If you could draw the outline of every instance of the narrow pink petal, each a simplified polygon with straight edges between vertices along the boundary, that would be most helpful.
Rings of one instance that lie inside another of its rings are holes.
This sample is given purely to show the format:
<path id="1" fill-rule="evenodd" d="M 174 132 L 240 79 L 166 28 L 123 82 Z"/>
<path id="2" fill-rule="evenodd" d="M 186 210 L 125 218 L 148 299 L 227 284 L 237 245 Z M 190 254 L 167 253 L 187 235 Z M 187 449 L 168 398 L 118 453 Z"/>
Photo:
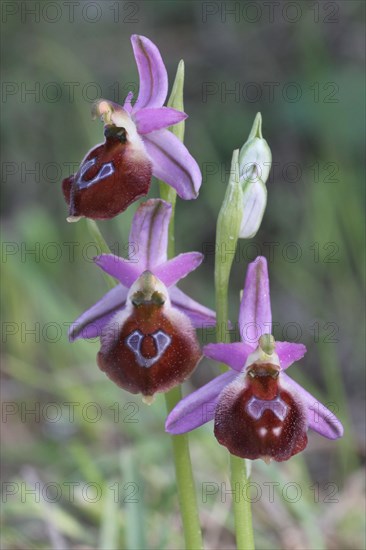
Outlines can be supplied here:
<path id="1" fill-rule="evenodd" d="M 306 407 L 307 409 L 309 428 L 323 436 L 329 439 L 337 439 L 343 436 L 343 426 L 336 416 L 327 408 L 301 386 L 284 373 L 282 373 L 283 380 L 298 393 L 299 397 Z M 332 402 L 333 407 L 337 405 Z"/>
<path id="2" fill-rule="evenodd" d="M 134 114 L 134 119 L 139 134 L 147 134 L 176 124 L 186 119 L 188 117 L 185 113 L 172 108 L 164 107 L 154 109 L 150 108 L 145 109 L 141 109 Z"/>
<path id="3" fill-rule="evenodd" d="M 288 368 L 293 363 L 302 359 L 307 351 L 305 345 L 298 343 L 280 342 L 276 342 L 275 347 L 280 360 L 281 368 L 284 370 Z"/>
<path id="4" fill-rule="evenodd" d="M 270 334 L 272 331 L 272 321 L 267 263 L 265 257 L 257 257 L 255 261 L 249 264 L 246 277 L 243 295 L 240 307 L 239 322 L 242 341 L 254 345 L 258 342 L 259 337 L 264 334 Z"/>
<path id="5" fill-rule="evenodd" d="M 168 81 L 167 72 L 160 53 L 158 49 L 148 38 L 138 35 L 132 35 L 131 40 L 140 80 L 139 93 L 138 97 L 133 109 L 135 112 L 140 109 L 148 107 L 154 108 L 161 107 L 164 103 L 167 95 L 168 87 Z"/>
<path id="6" fill-rule="evenodd" d="M 168 230 L 171 214 L 171 205 L 168 203 L 159 199 L 150 199 L 140 205 L 135 214 L 132 223 L 129 239 L 129 244 L 132 250 L 131 253 L 132 258 L 138 258 L 139 262 L 139 268 L 142 272 L 147 269 L 152 269 L 155 265 L 159 265 L 167 261 Z"/>
<path id="7" fill-rule="evenodd" d="M 244 366 L 247 358 L 255 349 L 252 345 L 245 343 L 212 343 L 204 346 L 203 351 L 204 355 L 214 360 L 228 365 L 233 369 L 240 372 Z"/>
<path id="8" fill-rule="evenodd" d="M 232 382 L 238 374 L 236 372 L 230 371 L 217 377 L 210 382 L 181 400 L 171 412 L 167 418 L 165 427 L 166 431 L 172 434 L 181 434 L 192 430 L 213 419 L 219 396 L 224 387 Z"/>
<path id="9" fill-rule="evenodd" d="M 189 252 L 180 254 L 172 259 L 154 268 L 154 275 L 160 279 L 168 287 L 175 285 L 179 280 L 187 276 L 192 271 L 196 269 L 202 262 L 204 256 L 200 253 L 196 252 Z"/>
<path id="10" fill-rule="evenodd" d="M 173 305 L 188 316 L 193 324 L 194 328 L 204 329 L 216 325 L 216 315 L 214 311 L 202 305 L 188 296 L 177 287 L 174 286 L 169 289 L 169 294 Z"/>
<path id="11" fill-rule="evenodd" d="M 130 287 L 140 275 L 144 269 L 139 261 L 130 261 L 112 254 L 103 254 L 94 258 L 94 262 L 105 272 L 119 280 L 125 287 Z"/>
<path id="12" fill-rule="evenodd" d="M 144 143 L 153 165 L 153 175 L 165 182 L 175 189 L 180 197 L 186 200 L 195 199 L 198 195 L 202 180 L 202 176 L 198 164 L 181 141 L 168 130 L 164 129 L 143 136 Z"/>
<path id="13" fill-rule="evenodd" d="M 120 285 L 118 285 L 107 293 L 104 297 L 95 304 L 74 321 L 69 330 L 69 336 L 70 342 L 80 338 L 94 338 L 100 336 L 103 328 L 111 319 L 117 311 L 124 307 L 128 291 L 129 290 Z"/>

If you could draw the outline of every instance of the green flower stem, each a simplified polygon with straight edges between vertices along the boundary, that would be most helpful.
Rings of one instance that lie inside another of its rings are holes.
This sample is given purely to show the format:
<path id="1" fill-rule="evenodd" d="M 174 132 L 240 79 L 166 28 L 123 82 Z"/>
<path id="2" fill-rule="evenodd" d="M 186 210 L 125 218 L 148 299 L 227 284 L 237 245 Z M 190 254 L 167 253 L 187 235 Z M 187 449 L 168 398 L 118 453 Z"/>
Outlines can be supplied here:
<path id="1" fill-rule="evenodd" d="M 234 151 L 231 168 L 231 175 L 223 204 L 218 217 L 216 238 L 215 277 L 216 310 L 217 322 L 216 339 L 220 342 L 230 343 L 230 335 L 228 331 L 228 291 L 230 274 L 238 237 L 241 220 L 241 189 L 239 183 L 238 160 L 238 151 Z M 231 486 L 233 493 L 233 504 L 237 550 L 254 550 L 254 542 L 250 499 L 243 498 L 246 492 L 245 486 L 248 481 L 245 461 L 230 454 L 231 476 Z M 228 251 L 233 252 L 228 255 Z"/>
<path id="2" fill-rule="evenodd" d="M 187 550 L 202 550 L 203 544 L 195 488 L 190 456 L 188 434 L 176 435 L 172 435 L 173 455 L 177 484 L 178 496 L 185 540 L 185 545 Z M 160 195 L 161 198 L 172 204 L 172 212 L 168 235 L 168 258 L 174 257 L 175 251 L 174 225 L 176 196 L 176 191 L 162 181 L 159 181 Z M 168 102 L 168 106 L 183 111 L 184 62 L 180 61 L 171 94 Z M 177 386 L 165 394 L 167 412 L 169 413 L 182 398 L 182 393 L 181 386 Z M 184 121 L 170 128 L 170 130 L 183 142 L 184 137 Z"/>
<path id="3" fill-rule="evenodd" d="M 246 469 L 246 464 L 244 460 L 230 454 L 231 476 L 231 484 L 232 490 L 236 490 L 237 498 L 234 497 L 234 517 L 236 538 L 237 550 L 255 550 L 252 522 L 251 504 L 249 498 L 244 498 L 246 491 L 244 488 L 248 480 Z"/>
<path id="4" fill-rule="evenodd" d="M 186 550 L 199 550 L 203 549 L 203 543 L 196 497 L 195 485 L 193 477 L 189 448 L 188 434 L 172 435 L 173 454 L 176 476 L 179 501 L 184 533 Z M 177 386 L 165 394 L 166 405 L 168 414 L 182 398 L 181 386 Z"/>

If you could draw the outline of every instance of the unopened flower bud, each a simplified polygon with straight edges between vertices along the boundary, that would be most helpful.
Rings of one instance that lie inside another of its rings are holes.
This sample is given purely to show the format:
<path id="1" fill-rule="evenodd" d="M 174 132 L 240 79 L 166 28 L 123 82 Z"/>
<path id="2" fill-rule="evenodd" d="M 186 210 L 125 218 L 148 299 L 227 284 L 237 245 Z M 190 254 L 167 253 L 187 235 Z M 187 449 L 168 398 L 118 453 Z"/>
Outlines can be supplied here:
<path id="1" fill-rule="evenodd" d="M 265 184 L 268 178 L 271 167 L 272 158 L 271 151 L 266 140 L 263 138 L 262 131 L 262 118 L 260 113 L 257 113 L 250 133 L 247 140 L 241 149 L 239 154 L 240 174 L 241 181 L 250 179 L 253 181 L 259 177 L 264 184 Z"/>
<path id="2" fill-rule="evenodd" d="M 241 225 L 239 235 L 240 238 L 249 238 L 254 237 L 260 226 L 264 213 L 267 201 L 267 190 L 265 185 L 270 171 L 272 158 L 271 152 L 266 140 L 263 139 L 261 127 L 262 123 L 261 113 L 258 113 L 255 119 L 247 141 L 243 146 L 239 154 L 239 162 L 240 182 L 243 192 L 243 204 Z"/>

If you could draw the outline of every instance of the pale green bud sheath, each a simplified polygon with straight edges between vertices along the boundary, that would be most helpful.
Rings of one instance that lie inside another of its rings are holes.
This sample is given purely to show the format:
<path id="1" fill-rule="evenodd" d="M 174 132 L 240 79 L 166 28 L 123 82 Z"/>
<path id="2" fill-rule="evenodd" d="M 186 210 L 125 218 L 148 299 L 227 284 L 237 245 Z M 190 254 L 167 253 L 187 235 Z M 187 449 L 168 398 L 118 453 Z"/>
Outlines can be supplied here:
<path id="1" fill-rule="evenodd" d="M 271 166 L 272 158 L 271 151 L 266 140 L 262 136 L 262 118 L 260 112 L 256 116 L 250 133 L 248 139 L 240 151 L 239 158 L 240 181 L 243 190 L 242 215 L 242 221 L 239 236 L 241 238 L 250 238 L 254 237 L 260 226 L 266 206 L 267 200 L 267 190 L 265 184 L 268 178 Z"/>
<path id="2" fill-rule="evenodd" d="M 175 79 L 169 99 L 167 103 L 167 106 L 183 112 L 184 112 L 183 90 L 184 86 L 185 70 L 184 61 L 181 59 L 178 65 Z M 169 128 L 183 143 L 184 139 L 185 123 L 183 121 Z"/>
<path id="3" fill-rule="evenodd" d="M 227 293 L 230 273 L 236 250 L 236 247 L 242 221 L 242 215 L 243 193 L 240 181 L 239 166 L 239 150 L 234 150 L 232 158 L 230 177 L 224 199 L 218 218 L 216 236 L 215 277 L 216 300 L 218 340 L 222 340 L 220 336 L 221 331 L 226 332 L 228 315 L 227 306 Z"/>

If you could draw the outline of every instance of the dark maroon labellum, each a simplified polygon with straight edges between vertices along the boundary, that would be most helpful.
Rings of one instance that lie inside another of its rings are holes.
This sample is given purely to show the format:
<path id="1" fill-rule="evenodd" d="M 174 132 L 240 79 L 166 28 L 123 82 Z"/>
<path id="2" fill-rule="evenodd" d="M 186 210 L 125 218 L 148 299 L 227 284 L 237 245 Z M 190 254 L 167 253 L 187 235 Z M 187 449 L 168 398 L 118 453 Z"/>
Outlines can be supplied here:
<path id="1" fill-rule="evenodd" d="M 131 314 L 120 328 L 112 321 L 97 357 L 98 365 L 116 384 L 132 393 L 141 393 L 145 396 L 152 396 L 157 392 L 167 391 L 187 378 L 195 368 L 201 356 L 197 339 L 188 319 L 182 314 L 170 308 L 168 314 L 164 312 L 163 302 L 158 293 L 154 294 L 151 301 L 146 302 L 136 293 Z"/>
<path id="2" fill-rule="evenodd" d="M 231 453 L 242 458 L 284 461 L 303 450 L 307 444 L 307 425 L 306 416 L 302 405 L 296 397 L 279 383 L 279 369 L 275 365 L 267 364 L 254 364 L 249 369 L 246 375 L 245 384 L 238 380 L 229 385 L 222 393 L 215 415 L 215 435 L 219 442 L 228 448 Z"/>
<path id="3" fill-rule="evenodd" d="M 135 147 L 128 139 L 127 131 L 123 128 L 109 125 L 105 127 L 105 143 L 97 146 L 89 152 L 83 161 L 77 173 L 63 180 L 62 186 L 65 199 L 69 206 L 69 215 L 75 217 L 82 216 L 94 219 L 107 219 L 115 216 L 126 209 L 130 204 L 148 193 L 152 175 L 152 165 L 143 149 Z"/>

